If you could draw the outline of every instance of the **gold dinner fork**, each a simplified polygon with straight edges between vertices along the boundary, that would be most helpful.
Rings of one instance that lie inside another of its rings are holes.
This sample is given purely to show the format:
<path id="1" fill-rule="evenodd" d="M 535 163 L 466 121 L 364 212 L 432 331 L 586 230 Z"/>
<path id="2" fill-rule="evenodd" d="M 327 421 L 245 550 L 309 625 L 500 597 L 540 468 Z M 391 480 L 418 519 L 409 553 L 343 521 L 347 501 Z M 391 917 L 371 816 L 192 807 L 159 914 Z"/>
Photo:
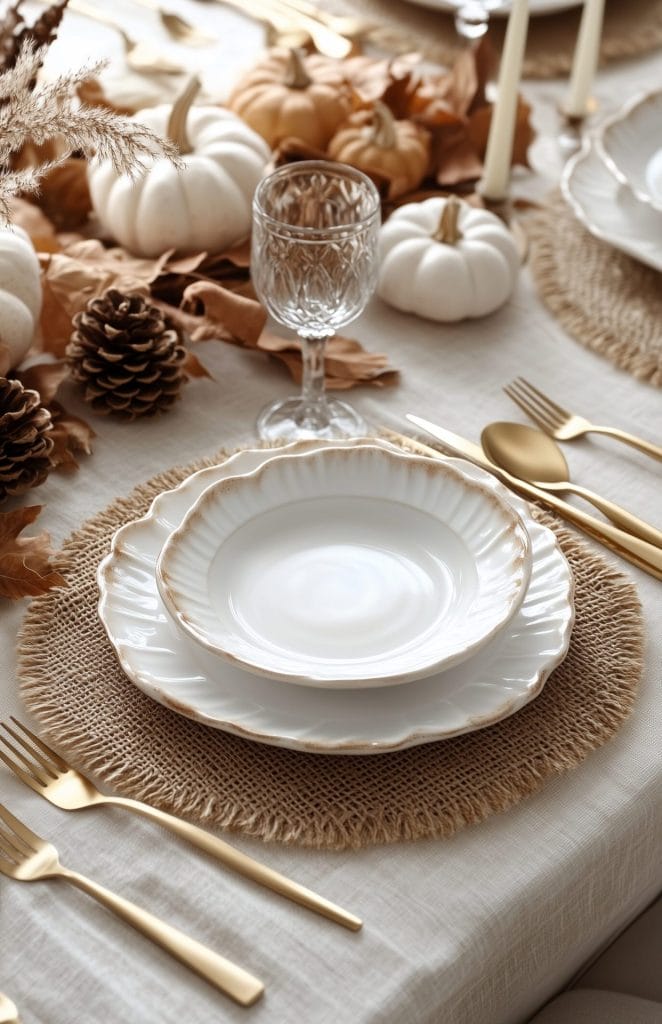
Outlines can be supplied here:
<path id="1" fill-rule="evenodd" d="M 658 460 L 662 460 L 662 448 L 637 436 L 613 427 L 598 425 L 579 415 L 565 409 L 554 402 L 523 378 L 520 377 L 504 388 L 505 393 L 548 435 L 560 441 L 571 440 L 591 432 L 599 433 L 619 440 Z"/>
<path id="2" fill-rule="evenodd" d="M 0 804 L 0 819 L 4 824 L 0 829 L 0 873 L 19 881 L 34 881 L 53 878 L 64 879 L 90 895 L 129 924 L 240 1004 L 247 1006 L 255 1002 L 264 990 L 263 983 L 240 967 L 129 901 L 106 889 L 90 879 L 61 865 L 55 847 L 34 833 Z"/>
<path id="3" fill-rule="evenodd" d="M 17 1009 L 15 1005 L 7 996 L 0 992 L 0 1024 L 20 1024 L 20 1021 Z"/>
<path id="4" fill-rule="evenodd" d="M 361 920 L 333 903 L 248 856 L 209 832 L 149 805 L 132 799 L 102 794 L 91 781 L 70 766 L 53 750 L 25 726 L 12 716 L 11 720 L 33 743 L 3 721 L 2 727 L 13 739 L 18 747 L 0 733 L 0 741 L 15 757 L 10 756 L 0 746 L 0 758 L 27 786 L 59 808 L 66 810 L 76 810 L 101 804 L 120 806 L 155 821 L 244 876 L 301 905 L 355 932 L 363 926 Z"/>

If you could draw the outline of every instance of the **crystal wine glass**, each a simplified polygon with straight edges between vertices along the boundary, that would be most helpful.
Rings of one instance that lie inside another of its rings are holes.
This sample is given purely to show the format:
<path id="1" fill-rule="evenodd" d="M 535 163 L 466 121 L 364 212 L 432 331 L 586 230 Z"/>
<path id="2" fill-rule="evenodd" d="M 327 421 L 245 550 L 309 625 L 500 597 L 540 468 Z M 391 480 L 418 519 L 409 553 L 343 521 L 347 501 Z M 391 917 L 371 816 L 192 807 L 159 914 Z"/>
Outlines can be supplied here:
<path id="1" fill-rule="evenodd" d="M 252 282 L 260 299 L 275 320 L 298 333 L 302 345 L 303 375 L 301 395 L 274 403 L 263 410 L 258 419 L 258 434 L 263 440 L 335 439 L 366 434 L 366 423 L 350 405 L 324 394 L 324 351 L 326 339 L 356 318 L 364 308 L 376 284 L 378 267 L 377 243 L 380 220 L 380 197 L 369 177 L 349 166 L 325 161 L 305 161 L 281 167 L 263 179 L 254 195 L 251 267 Z"/>

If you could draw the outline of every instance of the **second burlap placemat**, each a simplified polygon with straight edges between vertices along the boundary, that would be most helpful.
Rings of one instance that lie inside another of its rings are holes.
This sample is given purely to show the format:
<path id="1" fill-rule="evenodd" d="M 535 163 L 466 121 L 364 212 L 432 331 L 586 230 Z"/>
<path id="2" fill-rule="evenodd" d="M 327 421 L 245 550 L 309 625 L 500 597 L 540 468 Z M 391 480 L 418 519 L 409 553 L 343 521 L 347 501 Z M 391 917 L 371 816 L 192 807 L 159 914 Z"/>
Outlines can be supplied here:
<path id="1" fill-rule="evenodd" d="M 510 807 L 542 787 L 546 781 L 573 768 L 616 732 L 631 710 L 642 670 L 643 622 L 635 586 L 547 513 L 535 513 L 554 529 L 573 570 L 576 588 L 576 622 L 568 655 L 536 699 L 517 714 L 488 729 L 394 753 L 367 757 L 320 756 L 261 745 L 196 724 L 153 702 L 126 679 L 97 616 L 96 569 L 116 529 L 145 513 L 155 496 L 197 470 L 223 459 L 222 454 L 157 476 L 93 517 L 69 538 L 61 552 L 69 585 L 32 601 L 18 641 L 20 687 L 26 706 L 42 724 L 44 734 L 78 767 L 120 793 L 149 802 L 167 811 L 264 839 L 330 849 L 357 848 L 373 844 L 450 835 Z"/>
<path id="2" fill-rule="evenodd" d="M 523 222 L 530 241 L 530 268 L 541 298 L 572 337 L 639 379 L 656 386 L 662 386 L 662 290 L 660 273 L 592 236 L 578 220 L 559 192 L 555 192 L 542 209 L 527 214 Z"/>
<path id="3" fill-rule="evenodd" d="M 464 45 L 455 32 L 453 15 L 400 0 L 328 0 L 324 8 L 337 13 L 361 15 L 376 23 L 373 41 L 388 52 L 396 53 L 417 50 L 428 59 L 447 66 L 452 63 Z M 607 0 L 606 5 L 600 55 L 601 62 L 647 53 L 662 45 L 662 0 Z M 523 73 L 525 78 L 550 78 L 568 74 L 571 66 L 580 18 L 580 7 L 557 13 L 531 17 Z M 501 51 L 507 19 L 492 17 L 490 21 L 490 33 L 497 48 Z"/>

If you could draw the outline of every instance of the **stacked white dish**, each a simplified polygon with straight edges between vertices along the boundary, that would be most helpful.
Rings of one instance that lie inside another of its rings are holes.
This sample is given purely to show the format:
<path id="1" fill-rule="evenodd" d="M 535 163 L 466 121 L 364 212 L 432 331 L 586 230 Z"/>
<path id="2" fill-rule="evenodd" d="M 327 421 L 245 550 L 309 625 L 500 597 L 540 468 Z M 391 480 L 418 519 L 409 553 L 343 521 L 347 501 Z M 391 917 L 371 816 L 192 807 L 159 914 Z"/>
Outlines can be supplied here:
<path id="1" fill-rule="evenodd" d="M 458 460 L 430 460 L 405 455 L 385 442 L 306 442 L 279 449 L 242 451 L 219 466 L 193 474 L 176 489 L 159 495 L 145 517 L 120 529 L 98 571 L 100 616 L 126 675 L 145 693 L 178 713 L 242 737 L 308 752 L 343 754 L 382 753 L 452 736 L 497 722 L 532 701 L 567 651 L 574 617 L 571 573 L 552 533 L 532 520 L 526 505 L 485 472 Z"/>
<path id="2" fill-rule="evenodd" d="M 662 91 L 637 97 L 615 116 L 605 122 L 595 137 L 586 139 L 582 148 L 567 164 L 562 179 L 562 190 L 578 218 L 592 234 L 657 270 L 662 270 Z"/>

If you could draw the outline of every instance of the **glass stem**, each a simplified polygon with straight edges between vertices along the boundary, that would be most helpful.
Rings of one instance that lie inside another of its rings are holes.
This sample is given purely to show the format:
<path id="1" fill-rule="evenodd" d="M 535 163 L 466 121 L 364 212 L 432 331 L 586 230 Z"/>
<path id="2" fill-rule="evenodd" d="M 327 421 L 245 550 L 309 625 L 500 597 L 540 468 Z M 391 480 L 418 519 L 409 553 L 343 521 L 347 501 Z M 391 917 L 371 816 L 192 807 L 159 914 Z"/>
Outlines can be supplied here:
<path id="1" fill-rule="evenodd" d="M 311 410 L 323 404 L 325 391 L 324 364 L 324 355 L 327 337 L 311 337 L 300 334 L 302 354 L 302 402 Z"/>

